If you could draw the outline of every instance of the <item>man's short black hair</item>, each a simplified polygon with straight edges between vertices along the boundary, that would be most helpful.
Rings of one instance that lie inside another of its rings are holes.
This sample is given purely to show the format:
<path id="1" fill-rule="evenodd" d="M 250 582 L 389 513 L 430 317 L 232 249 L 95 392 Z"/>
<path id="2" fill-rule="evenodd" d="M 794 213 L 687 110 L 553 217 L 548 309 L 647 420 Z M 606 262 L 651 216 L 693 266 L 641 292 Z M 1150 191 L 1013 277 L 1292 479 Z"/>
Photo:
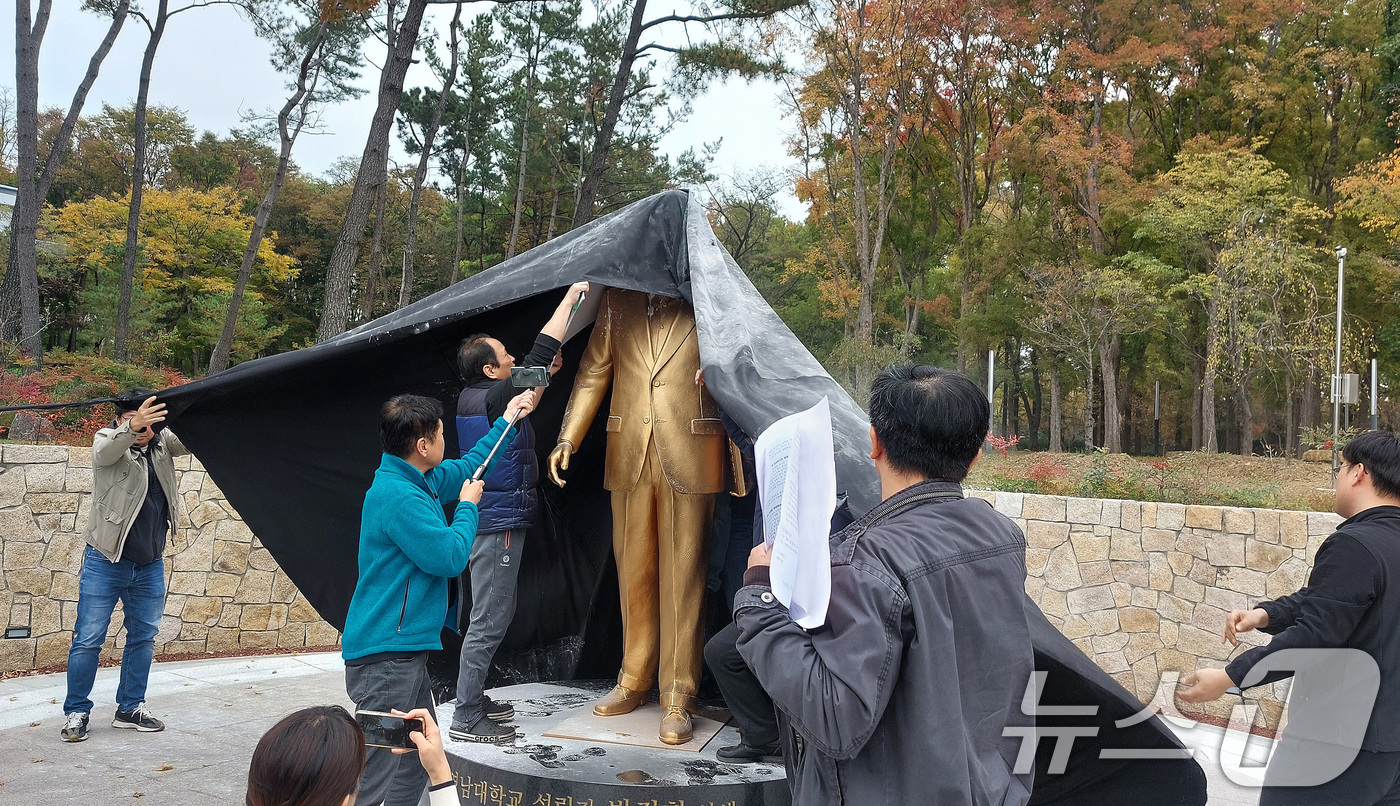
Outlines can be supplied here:
<path id="1" fill-rule="evenodd" d="M 384 452 L 402 458 L 410 456 L 414 450 L 418 439 L 423 438 L 431 441 L 436 436 L 443 412 L 442 405 L 434 399 L 416 395 L 404 394 L 392 398 L 381 407 L 380 428 L 381 445 Z"/>
<path id="2" fill-rule="evenodd" d="M 497 366 L 497 353 L 489 335 L 485 334 L 475 334 L 464 339 L 459 347 L 457 355 L 458 367 L 464 383 L 473 384 L 486 379 L 483 369 L 485 365 Z"/>
<path id="3" fill-rule="evenodd" d="M 138 410 L 145 400 L 156 394 L 155 390 L 145 387 L 133 387 L 119 394 L 114 403 L 115 408 L 118 415 Z"/>
<path id="4" fill-rule="evenodd" d="M 1366 431 L 1351 440 L 1341 450 L 1342 456 L 1349 464 L 1362 464 L 1371 476 L 1376 492 L 1389 497 L 1400 498 L 1400 439 L 1388 431 Z"/>
<path id="5" fill-rule="evenodd" d="M 902 364 L 889 367 L 878 374 L 871 387 L 870 404 L 871 423 L 892 467 L 903 472 L 920 474 L 931 480 L 961 482 L 983 446 L 988 430 L 990 404 L 976 384 L 958 373 L 934 367 Z"/>

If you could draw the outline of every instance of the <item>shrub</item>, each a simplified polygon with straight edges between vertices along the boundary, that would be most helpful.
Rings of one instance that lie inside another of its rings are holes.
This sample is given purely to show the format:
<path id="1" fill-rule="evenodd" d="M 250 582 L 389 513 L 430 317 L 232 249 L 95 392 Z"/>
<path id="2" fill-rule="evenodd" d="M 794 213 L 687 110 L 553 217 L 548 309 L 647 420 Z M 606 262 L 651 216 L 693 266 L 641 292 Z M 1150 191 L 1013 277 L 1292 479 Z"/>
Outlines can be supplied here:
<path id="1" fill-rule="evenodd" d="M 0 400 L 6 406 L 80 401 L 113 396 L 128 388 L 139 386 L 162 389 L 184 383 L 187 379 L 177 371 L 166 368 L 152 368 L 121 363 L 102 357 L 56 351 L 46 352 L 44 370 L 25 375 L 23 359 L 11 360 L 0 374 Z M 61 444 L 89 445 L 95 431 L 108 423 L 115 414 L 110 403 L 95 406 L 33 411 L 52 425 L 54 439 Z M 13 419 L 13 413 L 0 414 L 0 422 L 8 426 Z"/>
<path id="2" fill-rule="evenodd" d="M 991 488 L 1000 491 L 1036 494 L 1045 492 L 1035 480 L 1029 478 L 1010 476 L 998 473 L 992 476 L 989 481 Z"/>
<path id="3" fill-rule="evenodd" d="M 1042 485 L 1062 479 L 1068 474 L 1068 469 L 1058 461 L 1047 456 L 1036 457 L 1027 471 L 1027 476 L 1038 484 Z"/>

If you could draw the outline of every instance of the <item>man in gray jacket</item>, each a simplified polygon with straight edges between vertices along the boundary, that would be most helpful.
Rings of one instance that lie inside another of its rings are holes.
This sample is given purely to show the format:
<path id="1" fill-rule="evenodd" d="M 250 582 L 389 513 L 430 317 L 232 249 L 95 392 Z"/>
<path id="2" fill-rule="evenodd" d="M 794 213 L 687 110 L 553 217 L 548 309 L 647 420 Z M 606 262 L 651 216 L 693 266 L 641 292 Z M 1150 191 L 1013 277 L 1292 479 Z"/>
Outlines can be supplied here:
<path id="1" fill-rule="evenodd" d="M 809 632 L 795 624 L 768 585 L 769 548 L 755 547 L 735 607 L 739 651 L 797 733 L 790 769 L 794 804 L 904 804 L 1021 806 L 1030 799 L 1031 776 L 1013 774 L 1023 729 L 1034 722 L 1020 707 L 1033 671 L 1032 644 L 1024 612 L 1025 540 L 1019 528 L 981 499 L 963 497 L 960 483 L 981 451 L 990 414 L 987 399 L 970 380 L 947 370 L 906 365 L 888 368 L 875 379 L 870 397 L 872 456 L 881 482 L 883 503 L 831 538 L 831 597 L 825 624 Z"/>
<path id="2" fill-rule="evenodd" d="M 67 667 L 66 722 L 60 734 L 65 742 L 79 742 L 87 739 L 89 716 L 94 704 L 90 698 L 101 650 L 116 603 L 122 601 L 126 634 L 113 728 L 152 732 L 164 730 L 165 726 L 144 707 L 146 688 L 165 597 L 163 554 L 168 537 L 178 520 L 178 500 L 173 457 L 189 453 L 169 429 L 156 433 L 154 427 L 165 419 L 165 408 L 148 388 L 125 393 L 116 405 L 118 415 L 111 425 L 98 431 L 93 441 L 93 504 L 83 537 L 87 543 L 80 580 L 75 630 Z"/>

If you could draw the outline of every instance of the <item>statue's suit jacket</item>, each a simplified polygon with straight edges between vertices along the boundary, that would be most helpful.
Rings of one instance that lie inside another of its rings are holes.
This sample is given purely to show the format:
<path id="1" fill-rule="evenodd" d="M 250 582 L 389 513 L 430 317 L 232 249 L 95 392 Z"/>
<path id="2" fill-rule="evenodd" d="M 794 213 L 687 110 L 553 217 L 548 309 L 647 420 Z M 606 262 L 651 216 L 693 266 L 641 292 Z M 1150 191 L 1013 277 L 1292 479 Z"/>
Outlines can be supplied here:
<path id="1" fill-rule="evenodd" d="M 701 362 L 694 313 L 684 301 L 666 305 L 649 324 L 646 312 L 648 301 L 645 293 L 609 288 L 601 301 L 594 329 L 578 369 L 575 383 L 562 423 L 559 439 L 577 450 L 610 386 L 613 391 L 608 419 L 604 487 L 611 492 L 632 490 L 640 476 L 649 440 L 653 440 L 665 475 L 676 491 L 689 494 L 710 494 L 724 492 L 727 437 L 714 400 L 694 379 Z M 660 349 L 653 351 L 652 334 L 656 324 L 665 325 Z"/>

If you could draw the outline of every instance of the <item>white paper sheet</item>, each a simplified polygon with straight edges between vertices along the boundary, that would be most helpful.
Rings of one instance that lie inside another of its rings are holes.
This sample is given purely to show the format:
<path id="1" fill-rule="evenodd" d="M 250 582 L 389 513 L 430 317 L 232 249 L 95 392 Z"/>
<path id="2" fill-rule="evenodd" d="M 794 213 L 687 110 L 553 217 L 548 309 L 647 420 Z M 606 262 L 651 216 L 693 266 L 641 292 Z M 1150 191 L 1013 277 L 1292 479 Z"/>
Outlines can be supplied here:
<path id="1" fill-rule="evenodd" d="M 830 521 L 836 505 L 836 485 L 834 451 L 829 402 L 825 397 L 811 409 L 777 420 L 756 440 L 755 453 L 760 501 L 764 520 L 765 540 L 772 548 L 770 576 L 774 595 L 789 608 L 790 615 L 800 626 L 810 629 L 824 624 L 830 593 L 830 557 L 828 545 Z"/>

